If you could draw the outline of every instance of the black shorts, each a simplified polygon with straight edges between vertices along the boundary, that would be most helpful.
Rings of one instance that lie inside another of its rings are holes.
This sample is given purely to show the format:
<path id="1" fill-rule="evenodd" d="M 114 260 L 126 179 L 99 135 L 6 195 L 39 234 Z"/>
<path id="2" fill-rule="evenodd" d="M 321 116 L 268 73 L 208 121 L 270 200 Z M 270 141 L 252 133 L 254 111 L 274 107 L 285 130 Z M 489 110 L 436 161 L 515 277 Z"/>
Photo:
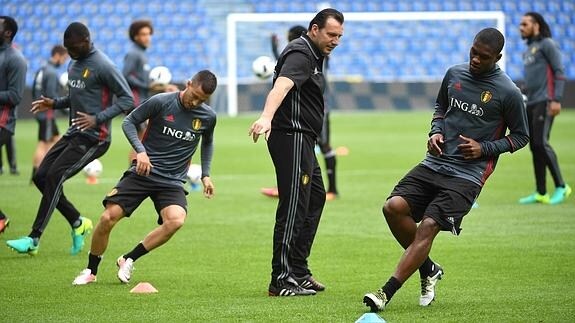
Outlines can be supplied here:
<path id="1" fill-rule="evenodd" d="M 0 147 L 6 144 L 10 141 L 13 135 L 13 133 L 9 131 L 4 128 L 0 127 Z"/>
<path id="2" fill-rule="evenodd" d="M 158 224 L 162 224 L 162 220 L 160 214 L 161 210 L 170 205 L 179 205 L 187 211 L 187 203 L 186 196 L 188 193 L 180 186 L 165 184 L 152 180 L 148 177 L 139 175 L 127 170 L 111 192 L 107 194 L 102 203 L 104 207 L 110 202 L 119 205 L 123 210 L 126 217 L 129 217 L 140 204 L 148 197 L 153 201 L 158 217 Z"/>
<path id="3" fill-rule="evenodd" d="M 38 140 L 41 141 L 50 141 L 54 136 L 58 136 L 59 135 L 59 131 L 57 127 L 56 120 L 54 119 L 40 119 L 42 120 L 37 120 L 37 121 L 39 125 Z"/>
<path id="4" fill-rule="evenodd" d="M 420 164 L 415 167 L 397 184 L 388 198 L 395 196 L 399 196 L 405 199 L 410 207 L 412 217 L 416 222 L 420 222 L 424 216 L 432 218 L 440 225 L 442 231 L 450 231 L 457 236 L 461 230 L 460 226 L 463 218 L 470 210 L 473 204 L 481 191 L 481 186 L 462 178 L 445 175 L 434 171 Z"/>

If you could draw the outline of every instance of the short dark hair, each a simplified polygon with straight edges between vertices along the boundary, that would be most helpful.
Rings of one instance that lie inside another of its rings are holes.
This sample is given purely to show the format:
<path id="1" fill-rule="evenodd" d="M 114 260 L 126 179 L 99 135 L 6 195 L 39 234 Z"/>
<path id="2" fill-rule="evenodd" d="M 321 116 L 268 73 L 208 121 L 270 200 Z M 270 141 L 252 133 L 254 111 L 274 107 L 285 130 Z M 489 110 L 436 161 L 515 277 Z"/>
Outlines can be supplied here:
<path id="1" fill-rule="evenodd" d="M 291 27 L 288 32 L 288 41 L 290 41 L 290 42 L 295 39 L 300 37 L 301 35 L 307 31 L 307 30 L 304 26 L 298 25 Z"/>
<path id="2" fill-rule="evenodd" d="M 13 40 L 18 30 L 18 25 L 14 18 L 13 18 L 9 16 L 0 16 L 0 19 L 3 19 L 4 21 L 4 25 L 5 29 L 12 31 L 12 34 L 10 40 Z"/>
<path id="3" fill-rule="evenodd" d="M 66 29 L 64 33 L 64 38 L 67 39 L 73 37 L 85 38 L 89 38 L 90 37 L 90 33 L 87 27 L 87 26 L 80 22 L 72 22 Z"/>
<path id="4" fill-rule="evenodd" d="M 308 31 L 310 31 L 311 30 L 313 25 L 316 24 L 320 29 L 325 27 L 327 19 L 331 17 L 333 18 L 341 24 L 345 23 L 344 22 L 344 17 L 342 13 L 335 9 L 331 8 L 326 8 L 317 13 L 315 17 L 311 20 L 309 24 Z"/>
<path id="5" fill-rule="evenodd" d="M 217 86 L 217 79 L 216 77 L 211 71 L 207 70 L 202 70 L 197 73 L 193 76 L 192 81 L 193 84 L 198 84 L 198 82 L 201 86 L 202 91 L 206 94 L 211 95 L 215 90 Z"/>
<path id="6" fill-rule="evenodd" d="M 498 54 L 502 51 L 505 41 L 503 34 L 498 30 L 494 28 L 485 28 L 478 33 L 474 38 L 474 42 L 479 42 L 488 46 L 494 51 L 494 54 Z"/>
<path id="7" fill-rule="evenodd" d="M 53 56 L 57 54 L 63 55 L 67 53 L 67 49 L 64 46 L 60 45 L 56 45 L 52 48 L 51 52 L 51 56 Z"/>
<path id="8" fill-rule="evenodd" d="M 141 29 L 147 27 L 150 29 L 152 35 L 154 31 L 152 24 L 150 20 L 137 20 L 133 22 L 132 22 L 129 28 L 129 34 L 130 40 L 134 42 L 135 40 L 136 35 L 140 32 Z"/>
<path id="9" fill-rule="evenodd" d="M 535 21 L 540 27 L 539 31 L 542 38 L 552 38 L 552 34 L 549 26 L 545 20 L 542 15 L 536 12 L 528 12 L 523 16 L 528 16 L 535 20 Z"/>

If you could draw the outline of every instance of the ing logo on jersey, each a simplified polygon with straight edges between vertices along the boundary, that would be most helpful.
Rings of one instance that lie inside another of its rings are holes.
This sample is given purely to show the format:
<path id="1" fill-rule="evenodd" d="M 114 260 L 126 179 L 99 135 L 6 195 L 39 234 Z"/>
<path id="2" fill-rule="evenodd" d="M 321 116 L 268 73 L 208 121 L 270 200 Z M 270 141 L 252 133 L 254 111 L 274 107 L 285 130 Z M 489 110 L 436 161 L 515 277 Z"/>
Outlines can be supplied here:
<path id="1" fill-rule="evenodd" d="M 202 124 L 201 120 L 196 118 L 192 122 L 192 129 L 196 131 L 200 129 L 202 125 Z"/>
<path id="2" fill-rule="evenodd" d="M 118 192 L 119 191 L 115 188 L 113 189 L 111 189 L 113 190 L 109 192 L 106 196 L 109 197 L 116 195 Z"/>
<path id="3" fill-rule="evenodd" d="M 491 92 L 487 90 L 488 91 L 483 91 L 480 96 L 480 99 L 483 104 L 487 103 L 491 100 L 493 95 L 492 94 Z"/>
<path id="4" fill-rule="evenodd" d="M 305 174 L 303 176 L 302 174 L 301 180 L 303 185 L 307 185 L 309 183 L 310 179 L 309 175 Z"/>
<path id="5" fill-rule="evenodd" d="M 83 72 L 82 73 L 82 77 L 84 78 L 88 78 L 88 77 L 90 74 L 90 72 L 88 68 L 85 68 Z"/>

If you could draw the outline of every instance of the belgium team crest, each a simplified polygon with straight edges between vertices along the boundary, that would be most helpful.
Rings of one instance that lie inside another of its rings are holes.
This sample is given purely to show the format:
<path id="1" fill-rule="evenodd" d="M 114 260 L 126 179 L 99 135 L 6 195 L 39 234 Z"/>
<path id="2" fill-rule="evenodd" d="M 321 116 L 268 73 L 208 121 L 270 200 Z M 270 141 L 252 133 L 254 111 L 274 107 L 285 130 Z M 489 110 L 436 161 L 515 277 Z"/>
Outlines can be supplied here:
<path id="1" fill-rule="evenodd" d="M 301 180 L 303 185 L 307 185 L 310 181 L 310 179 L 309 175 L 305 174 L 303 176 L 302 174 Z"/>
<path id="2" fill-rule="evenodd" d="M 487 90 L 482 92 L 480 98 L 481 102 L 485 104 L 486 103 L 487 103 L 491 100 L 493 95 L 492 94 L 491 92 Z"/>
<path id="3" fill-rule="evenodd" d="M 90 70 L 87 68 L 85 68 L 82 73 L 82 77 L 84 78 L 88 78 L 88 77 L 90 74 Z"/>
<path id="4" fill-rule="evenodd" d="M 113 188 L 115 189 L 111 189 L 113 190 L 109 192 L 106 196 L 109 197 L 116 195 L 118 192 L 116 188 Z"/>
<path id="5" fill-rule="evenodd" d="M 196 118 L 192 122 L 192 129 L 196 131 L 200 129 L 202 125 L 202 124 L 201 120 Z"/>

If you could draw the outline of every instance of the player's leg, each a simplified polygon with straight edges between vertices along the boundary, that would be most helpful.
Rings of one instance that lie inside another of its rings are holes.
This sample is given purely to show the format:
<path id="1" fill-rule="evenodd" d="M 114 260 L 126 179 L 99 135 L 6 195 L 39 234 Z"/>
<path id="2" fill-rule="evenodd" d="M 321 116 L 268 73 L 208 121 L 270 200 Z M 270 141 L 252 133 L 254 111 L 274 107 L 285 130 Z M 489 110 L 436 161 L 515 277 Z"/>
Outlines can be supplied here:
<path id="1" fill-rule="evenodd" d="M 414 241 L 418 228 L 417 223 L 422 220 L 424 211 L 429 203 L 433 200 L 434 194 L 434 182 L 436 174 L 427 168 L 420 165 L 418 165 L 405 175 L 394 188 L 385 203 L 382 210 L 386 221 L 391 231 L 395 238 L 402 247 L 406 250 Z M 375 292 L 364 295 L 364 301 L 373 311 L 382 310 L 393 295 L 401 286 L 403 283 L 392 276 L 381 289 Z M 426 277 L 430 272 L 434 270 L 435 264 L 428 255 L 419 266 L 420 277 Z"/>
<path id="2" fill-rule="evenodd" d="M 12 134 L 4 128 L 0 127 L 0 174 L 4 173 L 3 172 L 3 155 L 2 151 L 4 146 L 8 143 L 10 139 Z"/>
<path id="3" fill-rule="evenodd" d="M 311 189 L 311 163 L 307 174 L 300 171 L 302 166 L 303 150 L 313 153 L 315 140 L 307 140 L 306 135 L 298 132 L 288 133 L 281 131 L 272 131 L 267 143 L 269 152 L 275 167 L 279 196 L 273 238 L 273 248 L 271 280 L 268 291 L 270 296 L 314 295 L 315 291 L 302 289 L 292 277 L 291 256 L 294 238 L 304 221 L 307 210 Z"/>
<path id="4" fill-rule="evenodd" d="M 17 167 L 16 148 L 14 137 L 14 135 L 11 135 L 9 140 L 6 145 L 7 155 L 8 160 L 10 168 L 10 174 L 13 175 L 19 175 L 19 172 Z"/>
<path id="5" fill-rule="evenodd" d="M 78 136 L 65 141 L 61 140 L 47 154 L 39 167 L 37 175 L 34 179 L 34 181 L 42 193 L 42 197 L 35 221 L 30 236 L 37 241 L 42 234 L 48 223 L 53 212 L 56 206 L 72 227 L 72 242 L 71 254 L 77 254 L 83 247 L 84 238 L 92 228 L 91 221 L 87 218 L 81 217 L 80 213 L 66 197 L 63 191 L 63 185 L 64 181 L 78 173 L 85 165 L 104 154 L 110 143 L 95 143 L 90 139 Z"/>
<path id="6" fill-rule="evenodd" d="M 85 285 L 96 281 L 96 277 L 101 259 L 107 248 L 111 231 L 117 222 L 124 217 L 124 211 L 120 205 L 111 202 L 106 203 L 106 207 L 94 229 L 88 260 L 87 268 L 81 271 L 71 284 L 76 285 Z"/>
<path id="7" fill-rule="evenodd" d="M 549 201 L 550 204 L 558 204 L 564 201 L 564 199 L 571 194 L 571 189 L 565 182 L 562 176 L 557 156 L 549 141 L 551 131 L 554 119 L 554 116 L 552 116 L 547 113 L 543 125 L 542 143 L 544 152 L 545 162 L 553 179 L 555 186 L 555 191 L 551 195 Z"/>
<path id="8" fill-rule="evenodd" d="M 151 198 L 160 217 L 159 226 L 153 230 L 139 243 L 129 252 L 119 257 L 117 263 L 119 268 L 118 273 L 118 277 L 123 283 L 128 283 L 131 277 L 134 262 L 151 251 L 165 244 L 183 225 L 185 221 L 187 213 L 187 201 L 185 195 L 186 194 L 182 187 L 178 187 L 166 185 L 162 186 L 152 182 L 148 182 L 141 185 L 147 188 Z"/>
<path id="9" fill-rule="evenodd" d="M 48 142 L 47 144 L 48 139 L 47 128 L 48 128 L 46 119 L 37 119 L 38 127 L 38 141 L 33 157 L 33 166 L 31 179 L 31 183 L 33 183 L 33 179 L 41 162 L 48 151 Z"/>
<path id="10" fill-rule="evenodd" d="M 325 162 L 326 174 L 328 179 L 327 196 L 326 196 L 328 200 L 336 199 L 338 194 L 336 182 L 336 151 L 331 147 L 330 142 L 330 124 L 329 111 L 326 111 L 324 115 L 322 131 L 320 137 L 318 140 L 318 144 L 322 153 L 324 157 Z"/>
<path id="11" fill-rule="evenodd" d="M 294 241 L 292 256 L 292 268 L 294 277 L 300 286 L 307 289 L 312 289 L 318 291 L 323 291 L 326 287 L 314 279 L 308 265 L 308 261 L 313 243 L 320 221 L 326 199 L 326 194 L 322 177 L 321 170 L 316 157 L 312 154 L 314 166 L 312 169 L 312 174 L 310 183 L 311 187 L 308 209 L 302 226 Z"/>
<path id="12" fill-rule="evenodd" d="M 547 106 L 546 102 L 541 102 L 527 106 L 527 115 L 528 119 L 530 140 L 529 145 L 532 155 L 532 161 L 534 169 L 536 188 L 536 192 L 519 200 L 519 203 L 523 204 L 540 203 L 549 203 L 549 196 L 546 190 L 546 184 L 547 154 L 544 143 L 545 141 L 545 125 L 547 117 Z"/>
<path id="13" fill-rule="evenodd" d="M 63 140 L 60 144 L 54 147 L 47 155 L 43 163 L 41 163 L 39 170 L 35 175 L 33 179 L 34 183 L 41 193 L 43 192 L 46 181 L 46 177 L 49 172 L 51 165 L 57 160 L 68 144 L 68 140 Z M 39 239 L 41 235 L 41 231 L 37 234 L 31 234 L 28 236 L 17 239 L 9 240 L 6 242 L 9 247 L 20 253 L 27 253 L 34 256 L 38 251 Z"/>

